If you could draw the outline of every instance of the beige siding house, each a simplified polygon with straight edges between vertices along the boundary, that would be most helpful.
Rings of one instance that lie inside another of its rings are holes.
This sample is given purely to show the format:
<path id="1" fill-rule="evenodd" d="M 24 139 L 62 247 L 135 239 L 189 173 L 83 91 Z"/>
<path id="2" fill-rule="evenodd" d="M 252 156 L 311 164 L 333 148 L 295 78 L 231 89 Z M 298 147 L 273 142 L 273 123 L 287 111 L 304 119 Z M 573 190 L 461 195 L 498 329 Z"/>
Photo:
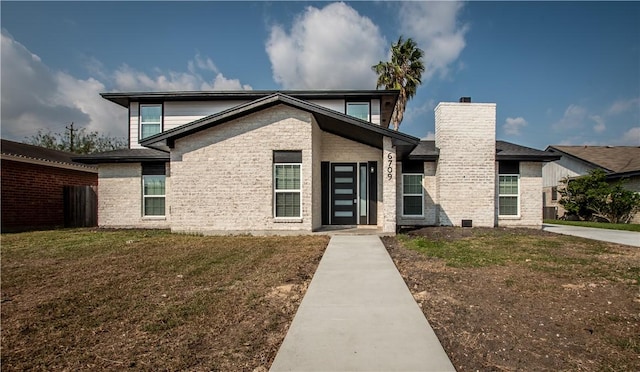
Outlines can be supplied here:
<path id="1" fill-rule="evenodd" d="M 640 194 L 640 146 L 575 146 L 553 145 L 547 147 L 546 152 L 560 157 L 559 160 L 547 163 L 543 167 L 543 202 L 546 214 L 550 217 L 564 217 L 565 211 L 559 203 L 560 196 L 557 191 L 563 179 L 580 177 L 595 169 L 600 169 L 605 172 L 608 181 L 615 182 L 621 179 L 625 179 L 625 188 Z M 640 214 L 636 214 L 632 222 L 640 224 Z"/>
<path id="2" fill-rule="evenodd" d="M 436 109 L 436 141 L 426 141 L 388 128 L 398 95 L 397 91 L 376 90 L 372 91 L 288 91 L 105 93 L 103 97 L 129 110 L 130 148 L 80 157 L 78 161 L 99 165 L 99 225 L 105 227 L 134 227 L 167 228 L 177 232 L 195 232 L 204 234 L 309 232 L 337 226 L 356 226 L 394 234 L 398 227 L 407 225 L 514 226 L 540 227 L 542 223 L 541 175 L 542 163 L 559 158 L 554 154 L 495 140 L 496 105 L 491 103 L 471 103 L 467 99 L 452 103 L 440 103 Z"/>

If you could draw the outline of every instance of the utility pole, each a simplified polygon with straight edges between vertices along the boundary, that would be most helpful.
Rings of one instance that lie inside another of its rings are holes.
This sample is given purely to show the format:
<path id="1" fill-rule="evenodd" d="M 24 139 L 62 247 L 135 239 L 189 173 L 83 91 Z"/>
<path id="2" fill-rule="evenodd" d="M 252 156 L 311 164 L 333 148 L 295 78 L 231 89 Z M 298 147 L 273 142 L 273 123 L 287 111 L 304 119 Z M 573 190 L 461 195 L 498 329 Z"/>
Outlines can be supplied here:
<path id="1" fill-rule="evenodd" d="M 70 152 L 74 152 L 74 130 L 75 132 L 74 126 L 74 122 L 72 122 L 69 127 L 65 127 L 70 133 Z"/>

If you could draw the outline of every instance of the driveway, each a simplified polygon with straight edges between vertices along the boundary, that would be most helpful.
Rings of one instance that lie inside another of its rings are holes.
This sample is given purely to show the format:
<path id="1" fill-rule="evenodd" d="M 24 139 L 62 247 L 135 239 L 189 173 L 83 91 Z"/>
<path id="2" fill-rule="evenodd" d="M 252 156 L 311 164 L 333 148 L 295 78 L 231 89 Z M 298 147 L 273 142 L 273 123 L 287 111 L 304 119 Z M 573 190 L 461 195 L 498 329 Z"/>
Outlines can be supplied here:
<path id="1" fill-rule="evenodd" d="M 549 224 L 543 224 L 542 230 L 560 234 L 576 236 L 596 240 L 639 247 L 640 247 L 640 232 L 625 231 L 576 226 Z"/>

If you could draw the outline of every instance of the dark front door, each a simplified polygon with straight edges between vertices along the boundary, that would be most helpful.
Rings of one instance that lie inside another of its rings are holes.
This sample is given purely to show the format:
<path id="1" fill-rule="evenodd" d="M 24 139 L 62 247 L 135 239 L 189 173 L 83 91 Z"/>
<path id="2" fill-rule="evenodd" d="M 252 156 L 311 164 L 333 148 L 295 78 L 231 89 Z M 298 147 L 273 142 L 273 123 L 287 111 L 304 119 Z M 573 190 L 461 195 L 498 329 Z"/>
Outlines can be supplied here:
<path id="1" fill-rule="evenodd" d="M 331 224 L 340 225 L 355 225 L 357 222 L 357 193 L 356 189 L 357 181 L 356 177 L 357 173 L 357 163 L 331 163 Z"/>

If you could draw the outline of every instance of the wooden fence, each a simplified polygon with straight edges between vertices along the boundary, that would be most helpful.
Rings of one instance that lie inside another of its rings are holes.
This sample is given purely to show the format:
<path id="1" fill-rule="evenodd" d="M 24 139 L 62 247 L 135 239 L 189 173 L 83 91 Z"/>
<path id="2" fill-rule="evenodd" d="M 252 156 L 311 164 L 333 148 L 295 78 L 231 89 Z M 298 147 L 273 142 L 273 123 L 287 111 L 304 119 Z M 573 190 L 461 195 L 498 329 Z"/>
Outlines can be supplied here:
<path id="1" fill-rule="evenodd" d="M 64 227 L 92 227 L 97 226 L 97 197 L 96 186 L 64 186 Z"/>

